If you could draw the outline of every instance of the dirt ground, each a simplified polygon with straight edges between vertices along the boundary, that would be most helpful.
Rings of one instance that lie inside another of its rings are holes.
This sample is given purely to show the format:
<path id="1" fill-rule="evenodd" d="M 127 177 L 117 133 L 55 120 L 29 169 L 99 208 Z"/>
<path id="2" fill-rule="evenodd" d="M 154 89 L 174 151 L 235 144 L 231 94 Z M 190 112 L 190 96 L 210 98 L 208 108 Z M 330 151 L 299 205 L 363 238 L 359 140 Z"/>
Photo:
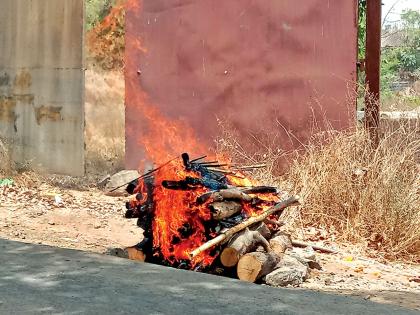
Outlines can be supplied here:
<path id="1" fill-rule="evenodd" d="M 61 247 L 103 252 L 110 247 L 123 247 L 135 245 L 141 238 L 141 231 L 136 225 L 136 221 L 123 218 L 124 210 L 124 198 L 107 196 L 97 189 L 77 190 L 62 188 L 56 185 L 46 184 L 39 178 L 34 179 L 34 174 L 22 174 L 19 178 L 17 183 L 12 187 L 0 187 L 0 237 L 34 243 L 46 244 Z"/>
<path id="2" fill-rule="evenodd" d="M 136 220 L 123 219 L 125 198 L 107 196 L 97 188 L 83 187 L 87 190 L 68 189 L 72 182 L 65 178 L 41 178 L 31 172 L 15 177 L 15 184 L 10 187 L 0 187 L 0 237 L 14 240 L 104 253 L 108 248 L 132 246 L 141 239 L 141 231 L 136 225 Z M 356 247 L 328 243 L 329 245 L 339 250 L 340 254 L 316 254 L 322 270 L 313 269 L 309 278 L 300 288 L 361 296 L 364 298 L 383 303 L 390 303 L 420 310 L 420 266 L 401 263 L 384 263 L 363 257 Z M 317 230 L 311 229 L 306 233 L 310 240 L 310 234 L 319 234 Z M 313 242 L 325 246 L 325 240 L 319 241 Z"/>
<path id="3" fill-rule="evenodd" d="M 14 177 L 15 184 L 10 187 L 0 187 L 0 238 L 103 253 L 109 248 L 133 246 L 142 239 L 142 230 L 136 226 L 136 220 L 123 219 L 125 198 L 107 196 L 94 185 L 99 178 L 122 169 L 124 152 L 124 81 L 121 72 L 100 73 L 89 70 L 86 74 L 86 164 L 87 178 L 77 179 L 64 176 L 43 176 L 33 173 L 23 173 Z M 340 254 L 316 254 L 322 270 L 313 269 L 309 278 L 300 288 L 361 296 L 380 303 L 390 303 L 420 310 L 420 266 L 403 263 L 386 263 L 366 257 L 357 246 L 338 244 L 330 237 L 318 237 L 324 233 L 315 229 L 308 229 L 297 234 L 315 244 L 338 249 Z"/>

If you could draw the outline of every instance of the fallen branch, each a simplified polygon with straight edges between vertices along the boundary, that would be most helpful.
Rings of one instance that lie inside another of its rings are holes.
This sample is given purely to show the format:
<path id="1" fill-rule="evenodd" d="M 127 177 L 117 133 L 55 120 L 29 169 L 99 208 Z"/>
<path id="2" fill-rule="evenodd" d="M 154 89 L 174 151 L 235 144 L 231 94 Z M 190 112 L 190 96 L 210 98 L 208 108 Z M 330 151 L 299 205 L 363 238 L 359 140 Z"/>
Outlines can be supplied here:
<path id="1" fill-rule="evenodd" d="M 283 210 L 288 207 L 293 205 L 299 203 L 299 196 L 292 196 L 286 200 L 279 203 L 260 214 L 254 217 L 252 217 L 233 227 L 223 233 L 219 235 L 215 238 L 205 243 L 190 253 L 191 258 L 192 258 L 209 249 L 219 244 L 228 239 L 238 232 L 243 230 L 253 224 L 265 220 L 269 216 L 273 214 Z"/>
<path id="2" fill-rule="evenodd" d="M 264 194 L 273 193 L 271 194 L 277 193 L 277 189 L 276 187 L 268 186 L 256 186 L 252 187 L 246 187 L 239 189 L 243 192 L 247 194 L 256 194 L 260 193 Z"/>
<path id="3" fill-rule="evenodd" d="M 203 159 L 207 157 L 207 155 L 202 155 L 204 156 L 201 156 L 197 158 L 190 160 L 190 163 L 196 162 Z"/>
<path id="4" fill-rule="evenodd" d="M 295 240 L 292 240 L 292 245 L 296 247 L 311 247 L 315 250 L 326 253 L 337 254 L 338 252 L 338 251 L 323 247 L 315 245 L 308 243 Z"/>
<path id="5" fill-rule="evenodd" d="M 236 173 L 232 171 L 218 168 L 212 167 L 207 167 L 208 171 L 217 172 L 229 175 L 235 175 Z"/>
<path id="6" fill-rule="evenodd" d="M 254 164 L 256 165 L 241 166 L 233 167 L 234 169 L 243 170 L 250 170 L 259 168 L 263 168 L 267 167 L 267 164 Z"/>

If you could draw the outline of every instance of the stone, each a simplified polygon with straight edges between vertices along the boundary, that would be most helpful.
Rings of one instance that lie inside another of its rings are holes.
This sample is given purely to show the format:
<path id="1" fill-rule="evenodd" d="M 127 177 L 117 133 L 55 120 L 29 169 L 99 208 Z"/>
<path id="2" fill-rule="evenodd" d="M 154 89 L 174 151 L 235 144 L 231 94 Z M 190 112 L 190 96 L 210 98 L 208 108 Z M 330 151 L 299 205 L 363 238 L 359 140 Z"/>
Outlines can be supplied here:
<path id="1" fill-rule="evenodd" d="M 299 257 L 309 261 L 316 261 L 316 256 L 315 252 L 312 247 L 301 248 L 295 247 L 291 250 L 290 249 L 290 254 L 293 256 L 299 256 Z"/>
<path id="2" fill-rule="evenodd" d="M 265 277 L 265 283 L 272 286 L 281 287 L 289 285 L 298 286 L 304 282 L 309 275 L 309 267 L 302 263 L 296 258 L 287 254 L 283 256 L 281 261 L 277 264 L 276 269 Z"/>
<path id="3" fill-rule="evenodd" d="M 136 179 L 140 176 L 139 172 L 136 170 L 123 170 L 111 176 L 106 184 L 105 188 L 109 195 L 113 195 L 118 196 L 119 194 L 123 194 L 125 191 L 126 186 L 132 181 Z M 116 189 L 115 191 L 111 192 L 111 191 L 115 189 Z M 119 187 L 118 189 L 115 188 Z"/>
<path id="4" fill-rule="evenodd" d="M 111 175 L 107 174 L 106 176 L 101 179 L 97 182 L 97 187 L 101 189 L 106 187 L 106 186 L 109 182 L 111 178 Z"/>
<path id="5" fill-rule="evenodd" d="M 286 252 L 289 254 L 289 255 L 297 259 L 302 263 L 306 265 L 311 269 L 316 269 L 321 270 L 322 268 L 316 258 L 316 254 L 312 247 L 300 248 L 294 247 L 294 248 Z"/>

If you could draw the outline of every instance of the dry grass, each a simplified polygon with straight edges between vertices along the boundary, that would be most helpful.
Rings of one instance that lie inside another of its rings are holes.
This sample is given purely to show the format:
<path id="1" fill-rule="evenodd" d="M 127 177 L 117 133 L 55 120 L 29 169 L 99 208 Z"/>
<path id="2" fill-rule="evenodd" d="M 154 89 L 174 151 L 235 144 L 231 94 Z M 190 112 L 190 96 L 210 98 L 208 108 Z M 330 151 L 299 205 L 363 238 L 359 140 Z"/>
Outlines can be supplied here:
<path id="1" fill-rule="evenodd" d="M 281 148 L 279 134 L 268 130 L 262 130 L 257 134 L 253 134 L 249 133 L 245 136 L 232 127 L 227 121 L 218 120 L 220 132 L 220 136 L 215 139 L 215 150 L 216 156 L 221 156 L 223 160 L 227 160 L 244 165 L 261 164 L 267 164 L 266 168 L 258 169 L 248 172 L 252 178 L 256 179 L 267 185 L 276 185 L 279 180 L 279 175 L 284 169 L 284 159 L 287 155 L 285 151 Z"/>
<path id="2" fill-rule="evenodd" d="M 86 149 L 86 167 L 88 174 L 94 174 L 101 175 L 110 174 L 124 168 L 125 127 L 124 90 L 124 78 L 122 72 L 113 71 L 99 72 L 92 70 L 87 70 L 86 75 L 85 117 L 86 123 L 85 135 Z"/>
<path id="3" fill-rule="evenodd" d="M 331 130 L 318 133 L 311 139 L 300 154 L 290 153 L 286 157 L 290 164 L 289 171 L 281 176 L 272 176 L 276 169 L 252 174 L 263 182 L 275 182 L 302 196 L 304 203 L 300 210 L 298 223 L 307 226 L 318 226 L 333 233 L 343 240 L 359 244 L 378 255 L 388 259 L 407 259 L 420 262 L 420 147 L 419 126 L 401 125 L 397 128 L 386 128 L 377 147 L 373 145 L 363 127 L 352 131 L 339 132 Z M 231 133 L 225 132 L 223 140 L 219 140 L 219 150 L 232 153 L 234 157 L 241 157 L 243 162 L 246 157 L 236 137 Z M 273 154 L 281 151 L 271 149 L 264 158 L 261 154 L 257 156 L 269 161 L 271 169 L 277 165 L 276 160 L 285 160 L 285 155 Z M 255 162 L 255 155 L 249 161 Z"/>
<path id="4" fill-rule="evenodd" d="M 420 259 L 420 189 L 419 165 L 420 143 L 417 131 L 401 127 L 396 130 L 384 133 L 377 148 L 373 145 L 365 131 L 361 128 L 353 132 L 328 133 L 310 143 L 307 147 L 305 155 L 295 160 L 286 179 L 292 184 L 293 190 L 302 195 L 305 202 L 301 210 L 301 218 L 307 224 L 321 226 L 329 229 L 333 227 L 344 240 L 363 243 L 375 249 L 386 258 L 403 258 Z"/>

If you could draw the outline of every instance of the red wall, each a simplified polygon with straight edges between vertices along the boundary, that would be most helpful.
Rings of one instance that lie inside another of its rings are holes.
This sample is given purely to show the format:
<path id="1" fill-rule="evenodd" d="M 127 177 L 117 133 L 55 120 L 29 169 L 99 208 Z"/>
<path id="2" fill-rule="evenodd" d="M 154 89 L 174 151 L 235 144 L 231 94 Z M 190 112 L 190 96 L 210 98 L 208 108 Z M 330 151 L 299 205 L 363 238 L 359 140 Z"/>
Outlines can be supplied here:
<path id="1" fill-rule="evenodd" d="M 143 0 L 135 3 L 127 10 L 126 47 L 126 154 L 127 168 L 137 167 L 142 153 L 138 139 L 142 137 L 145 125 L 137 110 L 139 95 L 145 92 L 149 103 L 159 108 L 167 118 L 184 120 L 194 128 L 199 138 L 209 143 L 218 132 L 216 117 L 226 119 L 246 136 L 251 132 L 258 132 L 263 129 L 277 130 L 285 149 L 296 146 L 295 139 L 304 142 L 310 134 L 311 128 L 315 120 L 319 124 L 326 119 L 335 129 L 345 128 L 352 124 L 356 105 L 348 99 L 355 87 L 357 48 L 357 35 L 356 0 L 278 0 Z M 293 134 L 293 142 L 282 127 Z"/>

